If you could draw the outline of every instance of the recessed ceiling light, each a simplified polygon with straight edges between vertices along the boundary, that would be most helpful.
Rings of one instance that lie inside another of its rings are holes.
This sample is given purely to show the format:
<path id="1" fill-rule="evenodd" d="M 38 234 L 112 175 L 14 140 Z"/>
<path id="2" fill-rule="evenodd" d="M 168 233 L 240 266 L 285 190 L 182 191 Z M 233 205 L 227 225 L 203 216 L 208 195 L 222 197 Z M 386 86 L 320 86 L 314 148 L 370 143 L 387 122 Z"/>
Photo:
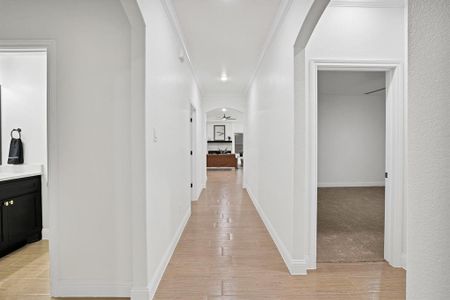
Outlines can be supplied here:
<path id="1" fill-rule="evenodd" d="M 228 109 L 224 108 L 223 107 L 222 112 L 226 112 L 227 110 Z"/>
<path id="2" fill-rule="evenodd" d="M 222 82 L 225 82 L 229 80 L 228 75 L 227 76 L 226 72 L 222 72 L 220 79 Z"/>

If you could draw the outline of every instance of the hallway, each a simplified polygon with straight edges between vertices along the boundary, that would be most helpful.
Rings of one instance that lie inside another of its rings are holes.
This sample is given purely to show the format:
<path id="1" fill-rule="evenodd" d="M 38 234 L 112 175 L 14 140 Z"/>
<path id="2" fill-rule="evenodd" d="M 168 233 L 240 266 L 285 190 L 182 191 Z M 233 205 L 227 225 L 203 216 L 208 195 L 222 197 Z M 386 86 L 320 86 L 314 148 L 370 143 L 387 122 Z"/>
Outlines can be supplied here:
<path id="1" fill-rule="evenodd" d="M 405 299 L 405 271 L 401 269 L 394 269 L 384 262 L 374 263 L 328 264 L 319 264 L 317 270 L 309 272 L 308 276 L 290 276 L 271 238 L 246 192 L 241 186 L 242 176 L 241 171 L 209 171 L 207 185 L 199 200 L 192 205 L 192 215 L 161 281 L 155 299 L 310 299 Z"/>

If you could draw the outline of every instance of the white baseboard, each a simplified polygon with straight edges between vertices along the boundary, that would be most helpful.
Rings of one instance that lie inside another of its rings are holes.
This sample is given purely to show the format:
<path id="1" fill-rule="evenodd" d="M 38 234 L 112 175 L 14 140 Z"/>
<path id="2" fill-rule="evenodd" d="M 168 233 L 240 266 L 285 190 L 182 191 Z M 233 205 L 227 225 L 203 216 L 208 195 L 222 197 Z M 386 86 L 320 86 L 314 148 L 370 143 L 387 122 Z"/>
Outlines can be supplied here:
<path id="1" fill-rule="evenodd" d="M 43 228 L 41 234 L 42 232 L 42 240 L 49 240 L 50 236 L 50 232 L 49 228 Z"/>
<path id="2" fill-rule="evenodd" d="M 201 195 L 201 194 L 205 188 L 203 187 L 202 187 L 196 191 L 195 199 L 191 200 L 194 201 L 198 201 Z"/>
<path id="3" fill-rule="evenodd" d="M 132 300 L 147 300 L 151 299 L 150 295 L 150 291 L 148 287 L 140 287 L 138 288 L 132 288 L 130 298 Z"/>
<path id="4" fill-rule="evenodd" d="M 402 267 L 403 268 L 406 270 L 407 270 L 407 257 L 406 253 L 402 253 L 401 257 L 401 261 Z"/>
<path id="5" fill-rule="evenodd" d="M 307 265 L 305 259 L 293 259 L 287 248 L 283 242 L 279 237 L 276 231 L 273 226 L 256 199 L 253 194 L 251 190 L 247 187 L 246 189 L 258 213 L 266 227 L 279 252 L 283 259 L 291 275 L 307 275 Z"/>
<path id="6" fill-rule="evenodd" d="M 187 223 L 191 215 L 191 206 L 190 206 L 179 226 L 172 240 L 161 261 L 154 275 L 149 284 L 148 290 L 148 294 L 146 299 L 153 299 L 156 293 L 157 289 L 166 269 L 169 262 L 177 245 Z M 133 297 L 132 300 L 136 300 Z M 139 300 L 141 298 L 135 298 Z"/>
<path id="7" fill-rule="evenodd" d="M 378 187 L 385 186 L 385 182 L 384 181 L 380 181 L 378 182 L 324 182 L 318 183 L 318 187 L 324 187 L 322 188 L 331 187 Z"/>
<path id="8" fill-rule="evenodd" d="M 53 282 L 55 288 L 53 297 L 100 297 L 104 298 L 115 297 L 113 298 L 120 297 L 122 298 L 130 296 L 131 282 L 102 282 L 88 281 L 66 280 L 60 280 L 54 284 Z"/>

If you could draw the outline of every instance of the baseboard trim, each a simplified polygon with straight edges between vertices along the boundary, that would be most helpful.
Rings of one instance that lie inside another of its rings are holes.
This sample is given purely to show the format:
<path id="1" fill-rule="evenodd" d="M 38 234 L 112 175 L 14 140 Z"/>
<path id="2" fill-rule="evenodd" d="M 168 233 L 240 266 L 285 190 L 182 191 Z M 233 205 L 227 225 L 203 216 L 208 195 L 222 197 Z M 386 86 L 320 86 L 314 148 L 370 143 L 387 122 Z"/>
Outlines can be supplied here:
<path id="1" fill-rule="evenodd" d="M 146 300 L 151 299 L 150 295 L 150 291 L 148 287 L 134 287 L 136 288 L 132 288 L 130 298 L 130 300 Z"/>
<path id="2" fill-rule="evenodd" d="M 401 257 L 401 261 L 402 267 L 403 269 L 407 270 L 407 257 L 406 253 L 402 253 Z"/>
<path id="3" fill-rule="evenodd" d="M 66 280 L 58 280 L 58 282 L 54 283 L 54 292 L 53 297 L 99 297 L 106 298 L 110 297 L 119 298 L 130 297 L 131 282 L 102 282 L 88 281 Z"/>
<path id="4" fill-rule="evenodd" d="M 41 233 L 42 235 L 42 240 L 49 240 L 50 236 L 50 232 L 49 228 L 43 228 Z"/>
<path id="5" fill-rule="evenodd" d="M 246 190 L 249 195 L 251 200 L 268 231 L 277 248 L 285 263 L 291 275 L 307 275 L 307 265 L 305 259 L 293 259 L 287 248 L 283 242 L 279 237 L 275 229 L 262 208 L 254 196 L 251 190 L 247 186 Z"/>
<path id="6" fill-rule="evenodd" d="M 199 200 L 201 195 L 201 194 L 205 188 L 202 187 L 196 191 L 195 199 L 191 201 L 195 201 L 194 202 Z"/>
<path id="7" fill-rule="evenodd" d="M 318 183 L 318 187 L 321 188 L 321 187 L 325 188 L 330 187 L 380 187 L 385 186 L 385 182 L 384 181 L 381 181 L 377 182 L 326 182 Z"/>
<path id="8" fill-rule="evenodd" d="M 148 297 L 145 299 L 153 299 L 156 293 L 157 289 L 167 267 L 184 230 L 191 215 L 191 207 L 190 205 L 178 228 L 173 239 L 172 240 L 161 261 L 154 275 L 150 282 L 148 289 Z M 136 300 L 133 297 L 132 300 Z"/>

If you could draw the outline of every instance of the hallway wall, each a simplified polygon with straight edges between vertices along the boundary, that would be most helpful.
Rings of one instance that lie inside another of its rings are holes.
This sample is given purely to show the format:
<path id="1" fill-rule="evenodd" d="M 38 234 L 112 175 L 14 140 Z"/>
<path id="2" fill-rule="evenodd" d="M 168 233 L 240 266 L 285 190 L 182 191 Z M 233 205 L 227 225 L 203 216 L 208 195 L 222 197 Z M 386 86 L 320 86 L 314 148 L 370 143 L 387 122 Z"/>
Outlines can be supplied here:
<path id="1" fill-rule="evenodd" d="M 49 51 L 49 144 L 50 244 L 52 287 L 53 296 L 103 296 L 107 297 L 128 296 L 132 281 L 131 216 L 132 175 L 130 137 L 135 133 L 131 131 L 131 70 L 130 23 L 119 0 L 0 0 L 0 39 L 2 43 L 16 41 L 52 41 Z"/>
<path id="2" fill-rule="evenodd" d="M 190 215 L 191 203 L 191 158 L 190 154 L 191 146 L 190 120 L 191 114 L 191 104 L 195 107 L 197 115 L 196 125 L 198 134 L 202 134 L 197 140 L 197 152 L 198 156 L 196 172 L 199 177 L 197 186 L 202 188 L 206 179 L 205 128 L 206 121 L 202 105 L 201 95 L 186 58 L 182 61 L 179 57 L 183 50 L 183 46 L 170 18 L 161 0 L 143 0 L 138 2 L 147 25 L 146 40 L 146 135 L 147 183 L 147 236 L 148 282 L 147 286 L 150 296 L 155 292 L 156 288 L 179 238 Z M 142 300 L 150 297 L 142 295 Z"/>
<path id="3" fill-rule="evenodd" d="M 349 2 L 343 6 L 331 6 L 327 8 L 312 36 L 306 49 L 295 57 L 293 47 L 307 10 L 311 4 L 295 0 L 266 53 L 256 77 L 251 86 L 248 98 L 248 121 L 246 131 L 246 165 L 244 182 L 252 198 L 262 215 L 279 249 L 292 273 L 304 274 L 308 266 L 309 237 L 309 214 L 310 210 L 306 184 L 308 176 L 307 171 L 308 166 L 306 137 L 308 115 L 306 99 L 309 63 L 311 59 L 372 59 L 405 61 L 405 46 L 404 9 L 400 7 L 375 7 L 359 2 Z M 294 72 L 298 75 L 295 79 L 298 83 L 306 85 L 306 89 L 294 84 Z M 294 60 L 297 66 L 294 71 Z M 360 5 L 365 7 L 354 7 Z"/>
<path id="4" fill-rule="evenodd" d="M 294 132 L 294 77 L 294 55 L 293 46 L 307 12 L 313 1 L 293 1 L 267 50 L 254 80 L 251 85 L 248 95 L 247 122 L 245 133 L 244 154 L 245 152 L 244 184 L 277 245 L 291 273 L 304 273 L 306 269 L 305 262 L 297 259 L 293 251 L 294 217 L 293 210 L 294 204 L 293 200 L 294 184 L 293 172 L 294 148 L 293 140 Z"/>
<path id="5" fill-rule="evenodd" d="M 405 15 L 405 8 L 395 1 L 391 4 L 385 3 L 379 7 L 372 7 L 357 3 L 342 7 L 331 3 L 324 13 L 313 33 L 305 49 L 306 82 L 309 83 L 309 65 L 311 60 L 351 60 L 355 61 L 370 60 L 399 62 L 404 66 L 406 62 L 406 46 L 405 42 L 407 33 Z M 403 265 L 406 265 L 406 216 L 401 230 L 402 230 Z M 307 130 L 297 130 L 294 138 L 307 141 Z M 300 95 L 295 101 L 304 101 L 308 95 L 308 86 L 304 98 Z M 299 112 L 298 118 L 308 120 L 304 112 Z M 310 205 L 309 198 L 306 198 L 306 205 Z M 310 230 L 306 230 L 303 234 L 307 234 Z M 306 166 L 309 158 L 306 157 Z"/>
<path id="6" fill-rule="evenodd" d="M 448 253 L 450 248 L 450 224 L 449 220 L 450 206 L 449 196 L 450 192 L 450 97 L 450 61 L 448 56 L 450 52 L 450 2 L 446 0 L 409 0 L 409 131 L 408 198 L 408 260 L 407 283 L 407 300 L 434 299 L 450 299 L 450 257 Z"/>

